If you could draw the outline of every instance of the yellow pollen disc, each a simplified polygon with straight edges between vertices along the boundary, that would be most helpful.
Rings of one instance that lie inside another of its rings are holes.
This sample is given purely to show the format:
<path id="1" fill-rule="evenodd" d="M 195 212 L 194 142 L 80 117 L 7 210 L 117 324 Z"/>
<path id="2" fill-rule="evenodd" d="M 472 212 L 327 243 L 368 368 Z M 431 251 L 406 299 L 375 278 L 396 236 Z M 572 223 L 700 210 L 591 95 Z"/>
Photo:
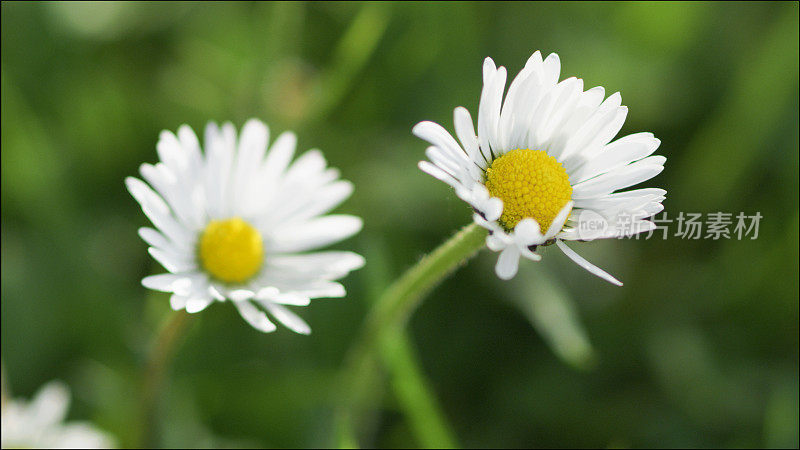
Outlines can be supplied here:
<path id="1" fill-rule="evenodd" d="M 236 217 L 225 220 L 216 220 L 209 222 L 200 239 L 199 248 L 199 258 L 204 269 L 213 276 L 222 281 L 230 283 L 238 283 L 247 280 L 259 270 L 263 261 L 264 254 L 262 237 L 254 227 L 240 218 Z"/>
<path id="2" fill-rule="evenodd" d="M 555 159 L 542 150 L 515 149 L 497 158 L 486 171 L 486 186 L 491 196 L 499 198 L 503 201 L 503 212 L 499 221 L 504 228 L 511 231 L 523 218 L 534 218 L 540 226 L 541 232 L 545 233 L 558 213 L 571 198 L 572 190 L 566 171 Z"/>

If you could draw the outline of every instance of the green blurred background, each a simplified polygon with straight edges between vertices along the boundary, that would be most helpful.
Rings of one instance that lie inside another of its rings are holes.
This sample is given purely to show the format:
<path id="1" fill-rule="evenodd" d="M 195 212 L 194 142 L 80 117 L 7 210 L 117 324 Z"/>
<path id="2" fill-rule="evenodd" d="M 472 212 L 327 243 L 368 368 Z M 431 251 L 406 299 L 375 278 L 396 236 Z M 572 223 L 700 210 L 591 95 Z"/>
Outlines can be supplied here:
<path id="1" fill-rule="evenodd" d="M 304 447 L 336 445 L 333 415 L 338 375 L 370 304 L 387 283 L 471 219 L 471 212 L 447 187 L 415 168 L 427 145 L 409 132 L 416 122 L 430 119 L 452 129 L 452 108 L 462 105 L 477 113 L 483 57 L 491 56 L 515 75 L 535 49 L 560 54 L 563 78 L 576 75 L 611 92 L 620 91 L 631 112 L 621 134 L 650 130 L 663 141 L 658 153 L 669 158 L 664 172 L 646 185 L 665 187 L 667 213 L 720 211 L 763 215 L 758 240 L 615 240 L 574 246 L 584 256 L 626 282 L 619 289 L 579 269 L 556 250 L 545 248 L 543 262 L 525 264 L 513 282 L 500 282 L 492 272 L 496 254 L 485 251 L 436 289 L 412 318 L 407 331 L 411 359 L 386 369 L 386 382 L 373 393 L 374 411 L 356 426 L 361 445 L 387 447 L 436 445 L 434 422 L 424 420 L 426 408 L 439 411 L 460 445 L 472 447 L 713 447 L 798 446 L 798 3 L 276 3 L 272 4 L 2 3 L 2 360 L 13 396 L 28 397 L 48 379 L 64 379 L 74 391 L 70 419 L 90 419 L 116 436 L 121 445 L 136 445 L 140 373 L 152 336 L 168 312 L 167 294 L 147 292 L 140 284 L 142 276 L 161 271 L 135 232 L 147 220 L 122 183 L 143 162 L 155 162 L 158 132 L 186 123 L 199 131 L 208 120 L 231 121 L 239 127 L 251 116 L 267 121 L 274 133 L 295 129 L 301 149 L 317 147 L 358 189 L 339 210 L 364 216 L 364 232 L 339 246 L 365 254 L 368 266 L 346 279 L 347 299 L 319 300 L 299 311 L 315 331 L 307 338 L 282 329 L 266 336 L 248 327 L 229 304 L 218 303 L 197 315 L 175 359 L 159 410 L 159 445 Z"/>

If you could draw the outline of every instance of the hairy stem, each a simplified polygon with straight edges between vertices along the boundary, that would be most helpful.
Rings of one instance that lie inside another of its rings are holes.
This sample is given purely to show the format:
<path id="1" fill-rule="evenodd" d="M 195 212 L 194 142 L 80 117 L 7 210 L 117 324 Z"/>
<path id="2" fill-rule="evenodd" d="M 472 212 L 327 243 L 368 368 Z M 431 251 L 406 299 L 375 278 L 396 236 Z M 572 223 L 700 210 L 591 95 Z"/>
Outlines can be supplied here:
<path id="1" fill-rule="evenodd" d="M 484 244 L 487 231 L 473 223 L 465 227 L 431 253 L 426 256 L 388 287 L 373 306 L 367 318 L 362 332 L 348 356 L 342 380 L 344 388 L 336 413 L 337 435 L 350 437 L 344 440 L 352 445 L 355 432 L 352 425 L 354 419 L 362 413 L 376 385 L 377 369 L 375 358 L 376 351 L 384 340 L 383 333 L 403 328 L 410 316 L 430 290 L 475 254 Z"/>

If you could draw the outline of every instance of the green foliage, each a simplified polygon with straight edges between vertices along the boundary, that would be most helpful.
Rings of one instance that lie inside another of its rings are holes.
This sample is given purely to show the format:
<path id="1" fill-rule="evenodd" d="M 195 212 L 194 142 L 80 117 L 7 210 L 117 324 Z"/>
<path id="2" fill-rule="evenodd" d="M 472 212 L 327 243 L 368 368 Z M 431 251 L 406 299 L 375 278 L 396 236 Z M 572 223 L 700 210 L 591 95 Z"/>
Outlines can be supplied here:
<path id="1" fill-rule="evenodd" d="M 358 189 L 340 210 L 365 217 L 364 232 L 343 245 L 367 256 L 367 267 L 346 279 L 347 299 L 317 301 L 300 312 L 315 331 L 307 338 L 283 329 L 266 336 L 245 325 L 230 304 L 216 304 L 197 316 L 172 366 L 158 412 L 161 446 L 279 447 L 447 445 L 517 447 L 631 446 L 798 447 L 798 3 L 213 3 L 2 3 L 2 360 L 13 396 L 28 397 L 47 380 L 62 379 L 74 390 L 70 419 L 91 419 L 129 445 L 137 443 L 142 366 L 152 338 L 168 311 L 167 296 L 144 290 L 140 278 L 159 271 L 135 231 L 147 221 L 122 184 L 144 162 L 154 162 L 158 132 L 187 123 L 198 131 L 209 120 L 229 120 L 240 127 L 249 116 L 263 119 L 274 132 L 295 129 L 301 149 L 317 147 Z M 622 132 L 653 131 L 661 140 L 667 168 L 652 184 L 667 188 L 666 212 L 759 212 L 764 216 L 758 240 L 616 240 L 582 245 L 578 251 L 625 282 L 623 289 L 605 284 L 547 248 L 540 263 L 526 263 L 514 283 L 502 283 L 491 271 L 496 255 L 484 252 L 435 289 L 408 324 L 381 345 L 384 379 L 367 392 L 375 408 L 354 431 L 337 429 L 334 412 L 339 377 L 347 354 L 379 289 L 470 220 L 471 211 L 443 185 L 415 168 L 427 145 L 409 133 L 416 122 L 430 119 L 451 128 L 455 105 L 477 111 L 482 58 L 491 56 L 514 75 L 536 48 L 561 55 L 564 76 L 576 75 L 610 93 L 621 89 L 630 113 Z"/>

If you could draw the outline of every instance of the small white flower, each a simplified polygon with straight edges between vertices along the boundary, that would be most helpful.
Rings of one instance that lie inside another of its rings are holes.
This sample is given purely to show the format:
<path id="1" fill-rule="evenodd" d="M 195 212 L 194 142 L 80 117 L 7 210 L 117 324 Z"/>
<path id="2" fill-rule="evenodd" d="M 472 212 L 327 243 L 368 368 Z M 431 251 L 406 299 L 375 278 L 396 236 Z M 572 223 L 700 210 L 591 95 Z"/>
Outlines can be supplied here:
<path id="1" fill-rule="evenodd" d="M 268 149 L 269 132 L 266 124 L 254 119 L 246 123 L 237 142 L 236 131 L 229 122 L 220 127 L 210 122 L 205 129 L 205 151 L 203 155 L 196 134 L 186 125 L 180 127 L 177 136 L 167 130 L 162 132 L 157 147 L 160 163 L 141 165 L 140 172 L 149 185 L 136 178 L 128 177 L 125 184 L 156 228 L 140 228 L 139 234 L 150 246 L 149 253 L 171 273 L 145 277 L 141 284 L 151 289 L 173 293 L 170 302 L 172 309 L 195 313 L 201 311 L 214 301 L 231 300 L 243 318 L 262 333 L 277 329 L 265 312 L 295 332 L 309 334 L 309 325 L 284 305 L 307 306 L 312 298 L 345 296 L 345 287 L 334 281 L 363 266 L 364 260 L 360 255 L 345 251 L 312 251 L 355 235 L 362 227 L 362 219 L 349 215 L 324 215 L 350 196 L 353 190 L 351 182 L 340 180 L 338 170 L 329 168 L 320 150 L 309 150 L 292 162 L 297 139 L 292 132 L 282 133 Z"/>
<path id="2" fill-rule="evenodd" d="M 455 132 L 461 145 L 440 125 L 426 121 L 415 125 L 414 134 L 432 144 L 425 152 L 430 161 L 419 162 L 420 169 L 453 187 L 459 197 L 474 207 L 474 221 L 489 230 L 486 246 L 501 253 L 495 271 L 501 279 L 510 279 L 517 273 L 519 256 L 539 261 L 536 246 L 555 243 L 567 256 L 590 272 L 614 284 L 623 284 L 576 254 L 563 241 L 628 236 L 653 229 L 655 225 L 646 219 L 661 211 L 666 190 L 650 188 L 616 192 L 650 179 L 662 171 L 666 158 L 652 155 L 661 142 L 650 133 L 634 133 L 611 142 L 622 126 L 628 112 L 617 92 L 604 100 L 605 90 L 599 86 L 584 91 L 583 80 L 572 77 L 559 82 L 560 62 L 555 52 L 544 59 L 537 50 L 510 85 L 504 99 L 506 68 L 496 66 L 491 58 L 486 58 L 483 67 L 483 87 L 480 99 L 476 134 L 470 113 L 463 107 L 456 108 L 454 114 Z"/>
<path id="3" fill-rule="evenodd" d="M 63 423 L 67 414 L 70 398 L 68 387 L 57 381 L 52 381 L 41 388 L 29 403 L 22 400 L 11 400 L 4 402 L 1 409 L 2 433 L 2 448 L 109 448 L 114 445 L 113 440 L 105 433 L 86 423 L 77 422 Z"/>

